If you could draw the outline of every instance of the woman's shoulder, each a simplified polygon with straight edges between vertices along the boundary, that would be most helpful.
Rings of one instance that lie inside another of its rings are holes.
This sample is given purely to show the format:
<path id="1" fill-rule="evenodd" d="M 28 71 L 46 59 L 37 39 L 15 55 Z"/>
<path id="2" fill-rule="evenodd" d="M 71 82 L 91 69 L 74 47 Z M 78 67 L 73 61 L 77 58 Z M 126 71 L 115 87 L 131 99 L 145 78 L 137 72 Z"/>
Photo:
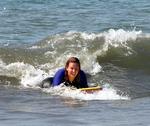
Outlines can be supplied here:
<path id="1" fill-rule="evenodd" d="M 65 74 L 65 68 L 59 68 L 61 69 L 57 70 L 56 74 Z"/>
<path id="2" fill-rule="evenodd" d="M 59 71 L 65 71 L 65 68 L 61 68 L 59 69 L 57 70 Z"/>
<path id="3" fill-rule="evenodd" d="M 86 73 L 82 70 L 80 70 L 80 74 L 84 74 Z"/>

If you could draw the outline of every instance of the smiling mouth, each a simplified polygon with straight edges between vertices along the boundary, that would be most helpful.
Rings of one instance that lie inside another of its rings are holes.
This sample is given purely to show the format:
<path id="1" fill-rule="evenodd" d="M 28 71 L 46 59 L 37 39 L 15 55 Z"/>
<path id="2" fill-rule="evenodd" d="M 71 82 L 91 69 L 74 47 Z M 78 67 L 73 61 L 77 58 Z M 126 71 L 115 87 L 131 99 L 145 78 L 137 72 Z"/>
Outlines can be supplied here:
<path id="1" fill-rule="evenodd" d="M 77 74 L 75 73 L 71 73 L 72 76 L 75 76 Z"/>

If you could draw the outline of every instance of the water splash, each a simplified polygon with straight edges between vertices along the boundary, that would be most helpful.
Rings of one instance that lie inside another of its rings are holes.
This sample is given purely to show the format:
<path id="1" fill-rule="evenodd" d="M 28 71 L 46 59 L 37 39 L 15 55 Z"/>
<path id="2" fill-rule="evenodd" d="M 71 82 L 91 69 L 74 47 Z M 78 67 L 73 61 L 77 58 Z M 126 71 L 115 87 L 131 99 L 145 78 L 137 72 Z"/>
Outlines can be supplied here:
<path id="1" fill-rule="evenodd" d="M 49 94 L 53 95 L 57 95 L 70 98 L 76 99 L 89 101 L 90 100 L 129 100 L 131 99 L 127 96 L 123 96 L 116 93 L 118 92 L 114 89 L 109 87 L 110 88 L 106 87 L 105 87 L 101 90 L 93 93 L 89 93 L 83 92 L 78 89 L 67 87 L 60 85 L 61 86 L 52 87 L 48 89 L 43 89 L 42 91 Z"/>

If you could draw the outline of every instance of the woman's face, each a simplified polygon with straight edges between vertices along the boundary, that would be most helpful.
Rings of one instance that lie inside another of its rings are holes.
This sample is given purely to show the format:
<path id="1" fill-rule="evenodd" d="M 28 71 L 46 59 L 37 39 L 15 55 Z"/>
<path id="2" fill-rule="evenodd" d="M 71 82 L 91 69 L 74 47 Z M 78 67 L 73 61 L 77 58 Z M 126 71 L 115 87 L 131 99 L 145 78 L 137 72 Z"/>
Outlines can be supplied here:
<path id="1" fill-rule="evenodd" d="M 77 75 L 79 71 L 79 65 L 76 63 L 70 62 L 67 68 L 68 76 L 70 81 L 73 81 Z"/>

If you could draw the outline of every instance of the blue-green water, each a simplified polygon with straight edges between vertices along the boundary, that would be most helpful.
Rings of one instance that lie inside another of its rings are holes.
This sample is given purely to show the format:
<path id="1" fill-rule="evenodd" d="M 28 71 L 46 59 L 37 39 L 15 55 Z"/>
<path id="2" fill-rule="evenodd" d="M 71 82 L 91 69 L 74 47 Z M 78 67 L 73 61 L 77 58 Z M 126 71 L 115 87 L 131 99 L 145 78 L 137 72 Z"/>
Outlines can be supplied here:
<path id="1" fill-rule="evenodd" d="M 17 125 L 21 126 L 28 125 L 65 125 L 69 125 L 118 126 L 126 125 L 133 126 L 150 126 L 149 118 L 150 114 L 149 104 L 150 98 L 150 25 L 150 2 L 147 0 L 112 0 L 108 1 L 102 0 L 84 0 L 80 1 L 74 0 L 73 1 L 67 0 L 57 1 L 43 0 L 0 0 L 0 101 L 1 125 Z M 45 78 L 53 75 L 58 68 L 63 67 L 68 57 L 76 56 L 80 59 L 82 69 L 88 74 L 88 84 L 100 84 L 104 89 L 101 93 L 89 95 L 67 89 L 41 89 L 37 88 L 39 83 Z"/>
<path id="2" fill-rule="evenodd" d="M 59 1 L 55 1 L 43 0 L 45 1 L 37 0 L 8 0 L 4 1 L 0 1 L 0 30 L 1 34 L 0 41 L 2 43 L 31 43 L 36 42 L 50 35 L 53 35 L 63 33 L 70 31 L 88 32 L 97 33 L 101 32 L 106 31 L 111 28 L 116 29 L 133 30 L 134 27 L 138 30 L 141 30 L 146 33 L 149 33 L 150 29 L 149 27 L 150 23 L 149 8 L 150 8 L 149 1 L 145 0 L 141 1 L 137 0 L 132 1 L 126 0 L 119 1 L 119 0 L 104 1 L 98 0 L 90 0 L 88 1 L 84 0 L 80 1 L 76 0 L 72 1 L 66 0 Z"/>

